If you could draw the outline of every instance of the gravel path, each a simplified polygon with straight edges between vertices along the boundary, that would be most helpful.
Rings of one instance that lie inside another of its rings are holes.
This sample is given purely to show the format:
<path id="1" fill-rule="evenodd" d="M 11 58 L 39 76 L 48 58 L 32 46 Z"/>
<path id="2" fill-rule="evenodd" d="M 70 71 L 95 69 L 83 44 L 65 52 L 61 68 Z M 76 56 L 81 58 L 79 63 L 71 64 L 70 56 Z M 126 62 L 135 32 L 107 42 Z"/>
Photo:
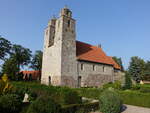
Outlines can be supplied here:
<path id="1" fill-rule="evenodd" d="M 148 108 L 141 107 L 129 105 L 124 105 L 128 108 L 124 109 L 126 110 L 121 113 L 150 113 L 150 109 Z"/>

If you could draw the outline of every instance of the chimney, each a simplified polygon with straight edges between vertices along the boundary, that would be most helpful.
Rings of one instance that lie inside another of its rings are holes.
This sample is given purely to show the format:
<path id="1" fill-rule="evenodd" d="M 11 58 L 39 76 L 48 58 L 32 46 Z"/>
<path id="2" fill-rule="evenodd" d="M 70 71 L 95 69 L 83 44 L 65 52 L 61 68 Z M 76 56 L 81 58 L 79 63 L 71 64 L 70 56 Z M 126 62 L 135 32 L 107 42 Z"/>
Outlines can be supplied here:
<path id="1" fill-rule="evenodd" d="M 101 44 L 98 44 L 97 46 L 98 48 L 102 48 Z"/>

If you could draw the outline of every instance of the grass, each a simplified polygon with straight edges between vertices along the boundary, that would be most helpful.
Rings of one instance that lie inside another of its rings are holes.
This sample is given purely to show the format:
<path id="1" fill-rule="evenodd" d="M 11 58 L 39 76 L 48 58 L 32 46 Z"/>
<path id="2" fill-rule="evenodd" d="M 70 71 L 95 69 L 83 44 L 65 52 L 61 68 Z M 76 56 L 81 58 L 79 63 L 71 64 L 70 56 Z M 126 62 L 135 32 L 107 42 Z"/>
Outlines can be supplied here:
<path id="1" fill-rule="evenodd" d="M 146 107 L 150 108 L 150 93 L 142 93 L 138 91 L 126 90 L 128 91 L 119 91 L 119 95 L 120 94 L 124 104 L 134 105 L 137 106 Z"/>

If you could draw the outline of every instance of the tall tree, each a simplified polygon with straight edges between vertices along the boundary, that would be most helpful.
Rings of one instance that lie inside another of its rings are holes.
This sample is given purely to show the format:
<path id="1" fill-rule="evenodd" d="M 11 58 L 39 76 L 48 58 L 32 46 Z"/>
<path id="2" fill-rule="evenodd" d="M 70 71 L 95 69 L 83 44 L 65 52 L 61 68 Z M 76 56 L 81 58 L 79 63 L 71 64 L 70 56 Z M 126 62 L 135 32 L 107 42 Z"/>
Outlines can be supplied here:
<path id="1" fill-rule="evenodd" d="M 41 71 L 42 67 L 42 62 L 43 52 L 39 50 L 37 50 L 33 56 L 31 63 L 31 67 L 32 69 Z"/>
<path id="2" fill-rule="evenodd" d="M 15 80 L 17 73 L 18 75 L 19 69 L 17 66 L 15 59 L 11 58 L 10 58 L 8 59 L 4 62 L 4 63 L 2 67 L 2 71 L 3 75 L 4 73 L 8 75 L 9 79 L 14 80 Z"/>
<path id="3" fill-rule="evenodd" d="M 136 56 L 135 57 L 131 57 L 131 59 L 130 64 L 128 69 L 129 71 L 129 73 L 133 79 L 134 80 L 137 82 L 141 82 L 139 81 L 141 80 L 143 75 L 144 75 L 145 61 L 142 59 Z"/>
<path id="4" fill-rule="evenodd" d="M 30 63 L 31 55 L 31 51 L 27 48 L 25 48 L 20 45 L 13 45 L 10 58 L 14 60 L 16 63 L 19 70 L 20 70 L 21 67 L 25 67 L 24 66 L 29 64 Z"/>
<path id="5" fill-rule="evenodd" d="M 144 74 L 142 79 L 145 80 L 150 81 L 150 61 L 147 61 L 145 65 Z"/>
<path id="6" fill-rule="evenodd" d="M 5 60 L 5 57 L 10 53 L 11 45 L 10 41 L 9 41 L 6 39 L 0 36 L 0 60 Z"/>
<path id="7" fill-rule="evenodd" d="M 112 57 L 115 62 L 120 66 L 122 71 L 124 71 L 123 62 L 122 64 L 122 59 L 115 56 L 113 57 Z"/>
<path id="8" fill-rule="evenodd" d="M 147 61 L 145 65 L 145 72 L 149 73 L 150 75 L 150 61 Z"/>

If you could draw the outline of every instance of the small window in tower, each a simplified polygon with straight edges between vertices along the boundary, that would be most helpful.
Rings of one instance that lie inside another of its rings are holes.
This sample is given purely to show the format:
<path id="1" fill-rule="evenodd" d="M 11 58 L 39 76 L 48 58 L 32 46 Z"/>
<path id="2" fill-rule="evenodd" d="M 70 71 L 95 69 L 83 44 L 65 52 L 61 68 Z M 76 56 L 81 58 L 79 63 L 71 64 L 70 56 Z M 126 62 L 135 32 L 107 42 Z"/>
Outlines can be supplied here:
<path id="1" fill-rule="evenodd" d="M 55 37 L 54 36 L 50 36 L 49 39 L 48 47 L 50 47 L 54 45 L 54 39 Z"/>
<path id="2" fill-rule="evenodd" d="M 70 20 L 68 20 L 68 27 L 70 27 Z"/>
<path id="3" fill-rule="evenodd" d="M 83 62 L 81 65 L 81 69 L 82 71 L 84 67 L 83 66 Z"/>
<path id="4" fill-rule="evenodd" d="M 95 71 L 95 65 L 93 65 L 93 71 Z"/>
<path id="5" fill-rule="evenodd" d="M 67 16 L 69 16 L 69 11 L 66 12 Z"/>
<path id="6" fill-rule="evenodd" d="M 51 76 L 48 77 L 49 81 L 48 80 L 49 84 L 50 86 L 51 84 Z"/>

